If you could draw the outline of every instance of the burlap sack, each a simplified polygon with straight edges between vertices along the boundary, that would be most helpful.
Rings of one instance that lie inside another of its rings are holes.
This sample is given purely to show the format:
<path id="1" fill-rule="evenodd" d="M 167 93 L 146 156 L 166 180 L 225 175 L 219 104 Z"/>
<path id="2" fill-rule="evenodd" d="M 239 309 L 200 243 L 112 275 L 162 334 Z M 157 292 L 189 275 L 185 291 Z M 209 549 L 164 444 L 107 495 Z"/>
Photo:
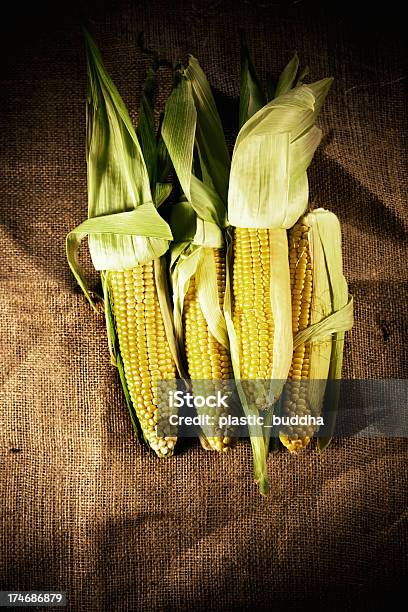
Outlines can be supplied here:
<path id="1" fill-rule="evenodd" d="M 338 440 L 321 456 L 312 447 L 296 458 L 283 451 L 269 458 L 272 492 L 268 499 L 261 498 L 253 482 L 249 442 L 243 441 L 227 456 L 203 452 L 195 443 L 171 461 L 159 461 L 134 438 L 115 369 L 109 363 L 103 318 L 93 314 L 73 280 L 65 260 L 64 235 L 86 216 L 85 117 L 85 59 L 78 19 L 68 11 L 55 20 L 35 8 L 29 14 L 16 12 L 14 21 L 3 24 L 8 56 L 2 81 L 0 328 L 1 356 L 1 589 L 57 589 L 66 591 L 70 610 L 167 610 L 294 609 L 310 604 L 316 609 L 351 610 L 380 609 L 395 598 L 407 566 L 407 445 L 405 440 Z M 239 27 L 244 27 L 260 74 L 276 74 L 295 50 L 310 65 L 312 79 L 331 74 L 337 79 L 319 122 L 326 134 L 310 172 L 312 201 L 335 211 L 343 221 L 345 269 L 355 301 L 356 324 L 346 343 L 344 374 L 350 378 L 403 378 L 407 376 L 406 105 L 402 42 L 397 23 L 374 17 L 368 26 L 349 9 L 332 14 L 307 2 L 252 2 L 127 3 L 90 3 L 85 11 L 110 71 L 135 121 L 140 89 L 150 58 L 141 48 L 139 33 L 143 31 L 143 46 L 170 60 L 192 52 L 199 58 L 213 87 L 231 144 L 236 130 L 239 77 Z"/>

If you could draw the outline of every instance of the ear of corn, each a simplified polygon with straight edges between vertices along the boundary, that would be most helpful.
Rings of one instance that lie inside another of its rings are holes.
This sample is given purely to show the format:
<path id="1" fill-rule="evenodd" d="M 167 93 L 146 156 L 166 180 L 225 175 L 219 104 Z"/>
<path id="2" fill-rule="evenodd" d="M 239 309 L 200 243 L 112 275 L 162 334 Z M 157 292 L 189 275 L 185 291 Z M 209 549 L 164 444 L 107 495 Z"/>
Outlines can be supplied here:
<path id="1" fill-rule="evenodd" d="M 225 240 L 222 229 L 225 225 L 226 211 L 225 203 L 228 183 L 229 158 L 220 121 L 209 85 L 196 59 L 190 56 L 189 65 L 180 76 L 180 81 L 167 103 L 163 127 L 163 134 L 186 199 L 172 207 L 171 222 L 175 238 L 172 262 L 172 278 L 174 298 L 174 314 L 176 334 L 185 349 L 189 376 L 194 394 L 207 396 L 218 390 L 223 391 L 233 377 L 228 338 L 223 312 L 226 277 Z M 204 448 L 225 451 L 230 447 L 232 440 L 227 431 L 222 432 L 217 425 L 218 417 L 225 415 L 221 408 L 212 416 L 216 417 L 214 426 L 204 426 L 201 440 Z M 209 410 L 197 408 L 197 413 L 205 413 Z M 185 145 L 180 149 L 180 139 Z"/>
<path id="2" fill-rule="evenodd" d="M 195 274 L 190 279 L 188 289 L 184 298 L 182 318 L 182 323 L 189 377 L 192 381 L 193 392 L 198 395 L 207 396 L 217 391 L 223 393 L 228 390 L 233 374 L 226 332 L 220 338 L 213 334 L 209 322 L 209 308 L 214 311 L 214 302 L 212 298 L 207 298 L 213 294 L 219 305 L 220 313 L 225 291 L 225 249 L 208 248 L 203 247 L 198 265 Z M 216 425 L 203 426 L 203 433 L 210 450 L 226 451 L 233 444 L 228 432 L 223 431 Z M 210 294 L 206 279 L 210 273 L 216 285 Z M 217 418 L 228 415 L 228 409 L 219 408 L 213 416 Z M 206 414 L 207 410 L 198 408 L 196 412 Z"/>
<path id="3" fill-rule="evenodd" d="M 331 84 L 331 78 L 308 86 L 292 87 L 296 79 L 298 61 L 296 56 L 282 74 L 277 86 L 277 97 L 248 118 L 238 134 L 232 160 L 228 198 L 228 219 L 233 228 L 234 247 L 232 269 L 232 294 L 227 302 L 226 317 L 236 380 L 251 377 L 271 381 L 266 397 L 274 401 L 280 396 L 290 368 L 293 350 L 290 280 L 286 230 L 293 225 L 306 209 L 308 198 L 307 168 L 320 141 L 321 133 L 314 125 L 318 112 Z M 266 491 L 268 487 L 266 457 L 269 435 L 252 430 L 255 476 L 261 490 Z M 249 414 L 259 408 L 250 397 L 242 397 L 244 409 Z"/>
<path id="4" fill-rule="evenodd" d="M 104 68 L 99 51 L 89 34 L 85 33 L 87 47 L 88 71 L 87 144 L 88 178 L 88 219 L 67 236 L 67 257 L 72 270 L 87 297 L 95 307 L 78 260 L 78 243 L 88 235 L 90 253 L 95 269 L 101 271 L 104 293 L 107 329 L 112 358 L 117 365 L 134 426 L 138 422 L 146 440 L 159 457 L 171 456 L 176 440 L 173 436 L 157 437 L 158 403 L 158 380 L 171 380 L 176 386 L 176 364 L 181 368 L 166 289 L 165 270 L 162 257 L 168 249 L 172 234 L 169 226 L 155 209 L 170 194 L 170 186 L 156 181 L 163 175 L 163 156 L 159 155 L 149 98 L 153 75 L 149 74 L 143 98 L 138 131 L 142 143 L 141 147 L 123 102 L 112 81 Z"/>
<path id="5" fill-rule="evenodd" d="M 347 284 L 342 274 L 340 225 L 335 215 L 322 209 L 318 209 L 301 218 L 289 232 L 289 257 L 291 278 L 293 329 L 295 338 L 292 362 L 288 378 L 288 382 L 282 402 L 284 416 L 321 416 L 327 378 L 334 369 L 340 376 L 342 353 L 342 346 L 337 346 L 336 335 L 352 327 L 352 303 L 348 298 Z M 313 426 L 293 426 L 280 432 L 280 441 L 292 452 L 297 452 L 307 446 L 316 430 Z"/>
<path id="6" fill-rule="evenodd" d="M 236 330 L 240 355 L 240 378 L 250 380 L 279 380 L 282 376 L 282 358 L 286 359 L 284 352 L 279 350 L 280 345 L 284 346 L 290 342 L 291 327 L 288 318 L 290 311 L 290 294 L 288 290 L 289 271 L 286 265 L 276 272 L 276 262 L 281 258 L 287 256 L 287 247 L 286 232 L 281 230 L 246 228 L 236 227 L 233 231 L 233 276 L 232 281 L 233 297 L 232 320 Z"/>

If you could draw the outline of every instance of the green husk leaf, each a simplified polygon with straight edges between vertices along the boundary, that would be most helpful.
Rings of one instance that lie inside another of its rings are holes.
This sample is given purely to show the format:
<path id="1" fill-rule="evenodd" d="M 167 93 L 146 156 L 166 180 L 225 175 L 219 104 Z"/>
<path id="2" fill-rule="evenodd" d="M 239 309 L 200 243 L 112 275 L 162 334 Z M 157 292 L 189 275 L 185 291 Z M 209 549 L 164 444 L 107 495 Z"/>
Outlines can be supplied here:
<path id="1" fill-rule="evenodd" d="M 74 229 L 71 233 L 92 235 L 97 234 L 110 234 L 141 237 L 160 238 L 167 241 L 172 240 L 172 235 L 170 227 L 159 214 L 152 202 L 138 206 L 136 209 L 90 218 L 86 220 Z M 107 269 L 102 267 L 96 267 L 96 269 Z"/>
<path id="2" fill-rule="evenodd" d="M 249 53 L 244 37 L 242 35 L 241 40 L 241 74 L 240 97 L 239 120 L 239 127 L 241 128 L 247 120 L 265 105 L 267 101 Z"/>
<path id="3" fill-rule="evenodd" d="M 275 97 L 285 94 L 291 90 L 294 85 L 299 66 L 299 59 L 297 54 L 295 53 L 294 57 L 291 59 L 282 72 L 278 80 L 275 92 Z"/>
<path id="4" fill-rule="evenodd" d="M 303 69 L 299 70 L 299 73 L 297 77 L 296 84 L 295 86 L 297 87 L 303 85 L 303 80 L 304 82 L 305 77 L 309 75 L 309 66 L 305 66 Z"/>
<path id="5" fill-rule="evenodd" d="M 85 275 L 79 261 L 78 253 L 80 242 L 87 236 L 99 238 L 93 244 L 91 257 L 96 270 L 122 269 L 131 268 L 140 263 L 146 262 L 161 256 L 167 251 L 169 242 L 172 238 L 170 227 L 157 212 L 153 203 L 140 205 L 134 210 L 97 217 L 89 218 L 69 233 L 66 239 L 66 253 L 68 262 L 73 273 L 88 300 L 94 309 L 96 308 L 85 279 Z M 124 246 L 120 241 L 123 237 L 127 238 L 132 237 L 132 253 L 126 253 L 119 247 Z"/>
<path id="6" fill-rule="evenodd" d="M 269 388 L 260 382 L 258 394 L 269 406 L 264 416 L 264 441 L 266 455 L 268 451 L 271 431 L 270 427 L 276 402 L 280 399 L 289 371 L 292 360 L 293 352 L 292 319 L 291 296 L 288 245 L 286 230 L 282 229 L 271 230 L 270 249 L 270 268 L 271 272 L 270 283 L 270 301 L 274 326 L 274 334 L 273 339 L 274 355 Z M 233 325 L 231 313 L 229 319 L 230 330 Z"/>
<path id="7" fill-rule="evenodd" d="M 314 117 L 314 121 L 319 114 L 321 109 L 330 89 L 334 79 L 332 77 L 328 77 L 320 80 L 311 84 L 299 86 L 299 90 L 303 87 L 308 87 L 312 92 L 315 98 Z"/>
<path id="8" fill-rule="evenodd" d="M 224 238 L 222 230 L 220 229 L 218 225 L 211 222 L 205 221 L 198 217 L 197 216 L 196 225 L 196 232 L 193 239 L 192 244 L 209 248 L 214 248 L 221 249 L 224 245 Z"/>
<path id="9" fill-rule="evenodd" d="M 237 137 L 234 149 L 234 156 L 242 143 L 250 136 L 266 134 L 274 134 L 283 132 L 287 132 L 291 134 L 291 141 L 294 140 L 313 125 L 313 116 L 315 105 L 315 97 L 310 87 L 305 85 L 292 90 L 283 96 L 275 98 L 251 117 L 241 129 Z"/>
<path id="10" fill-rule="evenodd" d="M 334 214 L 318 208 L 315 212 L 317 216 L 319 232 L 324 249 L 331 286 L 331 292 L 334 312 L 342 312 L 346 309 L 348 320 L 341 326 L 337 324 L 334 331 L 328 378 L 334 381 L 341 379 L 345 331 L 351 329 L 353 322 L 353 301 L 348 292 L 347 283 L 343 275 L 343 269 L 341 243 L 341 230 L 339 221 Z M 325 425 L 329 432 L 329 436 L 318 438 L 318 447 L 321 452 L 329 446 L 334 431 L 339 402 L 340 384 L 333 384 L 328 386 L 324 402 L 325 412 Z"/>
<path id="11" fill-rule="evenodd" d="M 242 142 L 250 135 L 270 133 L 289 132 L 291 136 L 291 143 L 310 129 L 316 120 L 333 81 L 333 78 L 326 78 L 312 84 L 305 85 L 292 89 L 286 94 L 275 98 L 254 115 L 241 129 L 237 138 L 234 153 Z"/>
<path id="12" fill-rule="evenodd" d="M 203 183 L 213 187 L 223 202 L 227 202 L 227 197 L 230 159 L 221 122 L 208 81 L 198 62 L 194 57 L 190 56 L 188 66 L 183 73 L 191 84 L 193 97 L 197 113 L 196 145 L 199 153 Z"/>
<path id="13" fill-rule="evenodd" d="M 321 131 L 313 125 L 316 118 L 315 104 L 321 104 L 324 90 L 327 94 L 327 82 L 326 89 L 321 85 L 303 86 L 277 98 L 263 108 L 246 123 L 239 133 L 235 147 L 232 161 L 228 203 L 228 217 L 231 225 L 239 227 L 280 228 L 290 228 L 304 212 L 308 201 L 308 185 L 306 170 L 321 139 Z M 311 87 L 315 87 L 318 102 Z"/>
<path id="14" fill-rule="evenodd" d="M 311 325 L 317 325 L 332 314 L 333 306 L 330 291 L 330 281 L 323 246 L 319 232 L 317 218 L 313 211 L 304 217 L 305 224 L 310 226 L 308 237 L 312 261 L 312 290 L 310 319 Z M 314 337 L 310 343 L 309 364 L 308 401 L 314 414 L 321 414 L 329 367 L 332 344 L 332 336 L 329 332 L 326 336 Z"/>
<path id="15" fill-rule="evenodd" d="M 290 178 L 292 181 L 303 175 L 309 166 L 316 150 L 321 141 L 322 135 L 322 131 L 314 125 L 308 131 L 291 143 L 290 150 L 290 166 L 289 170 L 290 174 Z"/>
<path id="16" fill-rule="evenodd" d="M 217 190 L 214 186 L 220 180 L 219 169 L 224 163 L 223 158 L 216 158 L 218 154 L 224 155 L 225 142 L 221 124 L 208 83 L 197 61 L 191 57 L 189 65 L 167 102 L 162 127 L 162 135 L 185 196 L 198 216 L 202 219 L 224 227 L 226 223 L 226 211 L 225 202 L 220 195 L 220 191 L 226 192 L 228 185 L 229 158 L 227 159 L 228 167 L 223 190 Z M 199 169 L 202 180 L 193 174 L 194 144 L 199 152 Z M 211 155 L 203 154 L 211 150 Z M 182 129 L 182 137 L 179 136 Z M 213 179 L 217 175 L 217 180 Z"/>
<path id="17" fill-rule="evenodd" d="M 318 342 L 323 340 L 332 334 L 341 333 L 350 330 L 353 324 L 353 298 L 349 296 L 348 301 L 343 307 L 322 319 L 322 320 L 297 333 L 294 339 L 294 349 L 301 345 L 311 341 Z"/>
<path id="18" fill-rule="evenodd" d="M 176 262 L 173 266 L 172 278 L 173 294 L 173 302 L 174 306 L 173 311 L 174 325 L 177 342 L 180 347 L 184 347 L 183 326 L 182 317 L 183 313 L 184 299 L 189 287 L 190 280 L 195 274 L 201 253 L 201 247 L 191 247 L 184 249 L 178 256 Z"/>
<path id="19" fill-rule="evenodd" d="M 136 133 L 139 141 L 142 153 L 147 169 L 151 186 L 154 187 L 157 176 L 157 171 L 156 138 L 153 107 L 154 93 L 156 85 L 156 79 L 155 72 L 149 68 L 143 89 L 143 94 L 141 99 L 138 117 L 138 121 Z"/>
<path id="20" fill-rule="evenodd" d="M 66 236 L 66 255 L 68 263 L 77 282 L 89 303 L 95 312 L 98 312 L 95 301 L 93 298 L 92 293 L 87 283 L 85 273 L 79 260 L 79 249 L 81 241 L 86 237 L 86 234 L 71 233 Z"/>
<path id="21" fill-rule="evenodd" d="M 88 199 L 88 220 L 70 233 L 67 239 L 67 254 L 70 265 L 78 281 L 89 299 L 91 299 L 75 252 L 82 238 L 89 234 L 89 249 L 94 266 L 97 270 L 130 268 L 160 256 L 167 250 L 171 233 L 169 228 L 154 209 L 149 177 L 141 148 L 124 103 L 103 65 L 100 53 L 91 36 L 85 31 L 87 50 L 88 84 L 87 127 Z"/>
<path id="22" fill-rule="evenodd" d="M 166 146 L 162 136 L 161 131 L 158 138 L 156 151 L 157 159 L 157 183 L 163 183 L 167 179 L 172 168 L 172 165 L 169 153 Z"/>
<path id="23" fill-rule="evenodd" d="M 89 33 L 85 31 L 85 39 L 87 44 L 88 88 L 87 120 L 88 196 L 88 216 L 93 217 L 118 211 L 152 201 L 148 174 L 139 143 L 126 108 L 117 90 L 103 65 L 99 50 Z"/>
<path id="24" fill-rule="evenodd" d="M 172 270 L 172 280 L 174 304 L 174 319 L 176 336 L 180 345 L 184 344 L 182 319 L 185 296 L 189 288 L 190 280 L 194 277 L 199 302 L 211 334 L 216 338 L 219 343 L 228 348 L 229 346 L 227 331 L 223 313 L 220 307 L 220 298 L 218 291 L 216 272 L 213 249 L 191 244 L 188 249 L 179 252 Z"/>
<path id="25" fill-rule="evenodd" d="M 173 243 L 170 252 L 170 264 L 169 268 L 171 275 L 173 272 L 178 259 L 182 254 L 186 255 L 190 252 L 191 246 L 191 239 L 183 242 Z"/>
<path id="26" fill-rule="evenodd" d="M 280 228 L 271 231 L 270 262 L 270 295 L 274 326 L 274 356 L 271 376 L 272 382 L 271 394 L 274 400 L 279 398 L 288 375 L 292 359 L 293 349 L 292 318 L 291 298 L 288 244 L 286 231 Z"/>
<path id="27" fill-rule="evenodd" d="M 289 133 L 283 133 L 258 135 L 247 139 L 241 146 L 238 154 L 233 156 L 231 171 L 231 177 L 229 191 L 229 222 L 236 227 L 270 228 L 283 226 L 288 205 L 289 181 Z"/>
<path id="28" fill-rule="evenodd" d="M 197 227 L 197 216 L 189 201 L 181 201 L 169 207 L 169 223 L 173 233 L 174 243 L 180 243 L 188 241 L 192 242 L 196 233 Z M 174 244 L 171 249 L 174 253 Z"/>
<path id="29" fill-rule="evenodd" d="M 187 81 L 182 78 L 184 85 L 184 96 L 179 96 L 178 106 L 167 103 L 163 124 L 163 136 L 181 185 L 188 202 L 180 202 L 170 208 L 170 224 L 173 229 L 176 243 L 190 241 L 190 249 L 177 248 L 177 260 L 172 249 L 172 280 L 174 296 L 175 328 L 180 344 L 182 344 L 182 316 L 184 300 L 190 280 L 194 275 L 200 301 L 208 326 L 215 337 L 225 345 L 227 341 L 226 334 L 220 321 L 223 317 L 221 309 L 213 305 L 218 303 L 217 294 L 214 290 L 215 267 L 214 260 L 208 261 L 212 255 L 206 247 L 222 248 L 224 240 L 220 228 L 226 225 L 226 207 L 213 185 L 212 174 L 219 165 L 218 159 L 211 160 L 203 173 L 203 159 L 209 159 L 204 154 L 209 147 L 207 139 L 214 138 L 218 143 L 218 152 L 223 150 L 219 142 L 223 140 L 222 128 L 208 83 L 197 61 L 190 57 L 189 67 L 184 71 Z M 177 128 L 187 115 L 192 104 L 197 107 L 197 124 L 190 123 L 188 143 L 194 137 L 197 150 L 205 151 L 199 157 L 201 180 L 193 174 L 193 154 L 188 157 L 173 144 L 177 141 Z M 206 270 L 199 262 L 206 261 L 210 268 Z M 201 140 L 197 137 L 201 129 Z M 187 181 L 188 169 L 191 174 Z M 218 153 L 216 145 L 214 155 Z"/>
<path id="30" fill-rule="evenodd" d="M 182 379 L 187 379 L 187 374 L 184 368 L 184 347 L 179 346 L 175 330 L 173 316 L 173 310 L 171 304 L 167 279 L 167 265 L 166 258 L 163 256 L 154 260 L 154 269 L 156 286 L 160 309 L 167 339 L 172 357 L 175 363 L 179 374 Z"/>
<path id="31" fill-rule="evenodd" d="M 170 183 L 163 183 L 157 182 L 155 186 L 155 204 L 156 208 L 159 208 L 164 201 L 168 198 L 172 191 L 172 184 Z"/>
<path id="32" fill-rule="evenodd" d="M 192 95 L 190 82 L 186 79 L 181 77 L 177 85 L 173 90 L 167 101 L 165 109 L 165 113 L 162 126 L 162 137 L 168 151 L 184 194 L 191 201 L 190 185 L 191 183 L 191 172 L 193 160 L 194 141 L 196 129 L 197 113 Z"/>
<path id="33" fill-rule="evenodd" d="M 202 219 L 216 224 L 220 227 L 225 227 L 226 223 L 226 209 L 225 205 L 216 192 L 210 185 L 206 184 L 193 175 L 191 177 L 191 205 L 199 217 Z"/>
<path id="34" fill-rule="evenodd" d="M 206 322 L 211 333 L 221 345 L 229 350 L 229 344 L 227 330 L 223 313 L 220 307 L 221 297 L 218 293 L 217 277 L 213 249 L 211 248 L 202 247 L 195 274 L 195 280 L 199 302 Z"/>

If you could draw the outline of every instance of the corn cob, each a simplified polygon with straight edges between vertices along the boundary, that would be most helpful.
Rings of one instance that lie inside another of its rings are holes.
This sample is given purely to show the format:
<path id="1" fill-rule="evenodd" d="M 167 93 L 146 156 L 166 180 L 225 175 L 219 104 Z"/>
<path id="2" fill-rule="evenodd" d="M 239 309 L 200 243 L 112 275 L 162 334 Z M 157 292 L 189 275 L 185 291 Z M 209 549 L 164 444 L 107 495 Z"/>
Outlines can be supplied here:
<path id="1" fill-rule="evenodd" d="M 128 390 L 143 432 L 151 448 L 160 456 L 171 456 L 177 439 L 173 437 L 157 437 L 156 433 L 158 417 L 158 380 L 174 380 L 176 376 L 176 369 L 167 340 L 154 277 L 154 266 L 152 261 L 129 270 L 111 271 L 109 275 L 112 306 Z"/>
<path id="2" fill-rule="evenodd" d="M 173 206 L 170 223 L 175 238 L 173 279 L 175 328 L 180 343 L 184 344 L 193 394 L 207 396 L 217 391 L 230 391 L 228 387 L 233 375 L 227 331 L 223 311 L 226 277 L 225 245 L 226 205 L 230 161 L 221 123 L 207 79 L 196 59 L 190 56 L 189 64 L 179 75 L 179 81 L 168 101 L 162 129 L 164 138 L 183 191 L 183 201 Z M 219 407 L 214 409 L 197 407 L 197 413 L 213 417 L 214 425 L 202 425 L 203 435 L 199 437 L 204 448 L 225 451 L 231 446 L 231 431 L 227 427 L 221 431 L 217 418 L 226 416 L 227 408 Z"/>
<path id="3" fill-rule="evenodd" d="M 183 317 L 183 330 L 188 370 L 189 377 L 192 379 L 193 391 L 196 395 L 208 395 L 211 389 L 213 381 L 217 381 L 214 386 L 222 392 L 228 390 L 228 382 L 226 382 L 225 389 L 220 381 L 230 381 L 233 377 L 232 365 L 229 353 L 226 347 L 217 340 L 210 330 L 202 310 L 196 284 L 196 280 L 194 276 L 190 280 L 189 287 L 184 300 Z M 210 449 L 221 451 L 227 451 L 232 441 L 228 435 L 224 435 L 217 427 L 207 427 L 204 432 Z M 216 269 L 218 297 L 221 305 L 221 299 L 225 291 L 225 249 L 211 249 Z M 216 409 L 214 416 L 218 417 L 227 416 L 226 409 L 220 408 Z M 209 411 L 197 408 L 197 412 L 205 414 Z"/>
<path id="4" fill-rule="evenodd" d="M 290 310 L 289 269 L 284 265 L 287 254 L 286 232 L 282 229 L 250 228 L 233 227 L 232 303 L 232 319 L 236 335 L 241 380 L 252 381 L 244 384 L 248 401 L 260 408 L 265 408 L 268 403 L 268 390 L 266 382 L 272 379 L 275 383 L 284 378 L 284 372 L 290 367 L 286 354 L 292 345 L 287 332 L 290 322 L 288 315 Z M 280 330 L 281 345 L 277 341 L 277 334 Z"/>
<path id="5" fill-rule="evenodd" d="M 341 293 L 343 301 L 340 307 L 349 312 L 344 321 L 336 323 L 344 330 L 351 327 L 352 315 L 348 298 L 347 288 L 340 266 L 335 266 L 331 263 L 332 259 L 341 262 L 340 228 L 336 216 L 326 211 L 319 209 L 301 218 L 289 232 L 289 259 L 292 300 L 292 324 L 295 341 L 292 361 L 282 402 L 282 415 L 288 417 L 298 416 L 303 417 L 321 415 L 326 383 L 331 363 L 333 344 L 333 333 L 339 328 L 328 319 L 335 311 L 334 297 Z M 308 445 L 317 428 L 313 425 L 297 425 L 288 427 L 280 432 L 280 440 L 290 452 L 296 453 Z M 318 332 L 313 338 L 313 333 L 308 334 L 312 326 L 318 326 Z M 306 341 L 297 343 L 295 339 L 303 336 Z M 336 359 L 341 358 L 336 350 Z"/>
<path id="6" fill-rule="evenodd" d="M 310 227 L 304 217 L 289 232 L 289 259 L 291 283 L 292 305 L 292 328 L 294 334 L 307 328 L 311 323 L 313 284 L 312 271 L 311 248 L 309 241 Z M 288 416 L 303 416 L 313 414 L 308 400 L 311 347 L 310 343 L 299 345 L 294 351 L 288 378 L 288 383 L 283 400 L 283 415 Z M 289 428 L 286 434 L 279 436 L 282 442 L 290 452 L 297 452 L 308 445 L 315 430 L 313 427 L 302 426 Z M 331 342 L 329 337 L 326 342 L 320 343 L 320 353 L 317 357 L 321 359 L 322 369 L 322 380 L 326 376 L 325 366 L 329 363 L 331 347 Z M 315 310 L 314 319 L 330 314 L 322 307 Z M 317 308 L 316 299 L 313 306 Z M 323 290 L 323 295 L 328 296 Z"/>
<path id="7" fill-rule="evenodd" d="M 233 234 L 234 263 L 233 274 L 233 320 L 237 334 L 240 350 L 241 375 L 244 380 L 269 379 L 273 360 L 273 315 L 270 302 L 270 243 L 271 231 L 266 229 L 242 228 L 236 227 Z"/>

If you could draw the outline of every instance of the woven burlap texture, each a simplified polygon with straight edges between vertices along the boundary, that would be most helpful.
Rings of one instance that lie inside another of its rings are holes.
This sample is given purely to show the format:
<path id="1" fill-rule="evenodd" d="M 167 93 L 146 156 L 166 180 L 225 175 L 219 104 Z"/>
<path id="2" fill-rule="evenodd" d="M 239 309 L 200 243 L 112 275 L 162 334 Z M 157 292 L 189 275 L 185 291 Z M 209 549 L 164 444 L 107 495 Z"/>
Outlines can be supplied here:
<path id="1" fill-rule="evenodd" d="M 85 57 L 79 21 L 70 17 L 35 30 L 26 23 L 27 36 L 10 52 L 2 86 L 1 175 L 1 265 L 0 269 L 1 415 L 1 589 L 57 589 L 66 591 L 70 610 L 226 610 L 235 608 L 292 609 L 312 603 L 316 609 L 376 609 L 372 602 L 391 600 L 406 569 L 407 447 L 406 440 L 338 440 L 321 456 L 312 447 L 296 458 L 283 451 L 268 458 L 272 492 L 268 499 L 261 498 L 253 481 L 249 443 L 242 440 L 230 454 L 204 453 L 196 443 L 171 460 L 161 462 L 134 438 L 116 371 L 110 364 L 103 317 L 94 315 L 77 287 L 65 261 L 64 236 L 86 217 L 85 112 Z M 106 64 L 136 121 L 140 88 L 150 60 L 142 45 L 169 60 L 191 52 L 198 57 L 214 90 L 231 144 L 236 131 L 239 82 L 239 28 L 243 27 L 261 76 L 277 73 L 295 50 L 310 67 L 312 79 L 332 74 L 336 81 L 319 122 L 326 135 L 310 170 L 312 205 L 328 207 L 339 215 L 343 225 L 345 270 L 355 302 L 355 326 L 346 343 L 344 373 L 347 378 L 406 378 L 407 244 L 404 69 L 401 40 L 385 31 L 360 43 L 351 15 L 332 17 L 306 3 L 214 2 L 115 4 L 89 11 L 90 24 L 104 55 Z"/>

